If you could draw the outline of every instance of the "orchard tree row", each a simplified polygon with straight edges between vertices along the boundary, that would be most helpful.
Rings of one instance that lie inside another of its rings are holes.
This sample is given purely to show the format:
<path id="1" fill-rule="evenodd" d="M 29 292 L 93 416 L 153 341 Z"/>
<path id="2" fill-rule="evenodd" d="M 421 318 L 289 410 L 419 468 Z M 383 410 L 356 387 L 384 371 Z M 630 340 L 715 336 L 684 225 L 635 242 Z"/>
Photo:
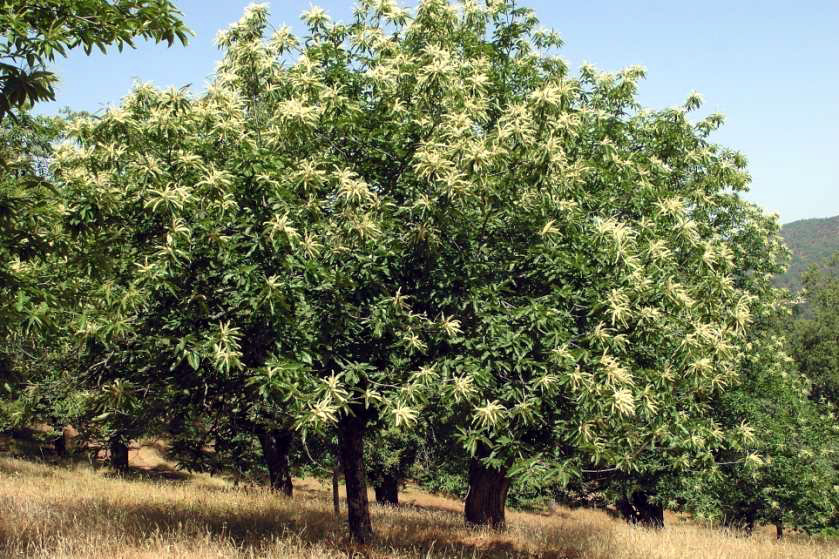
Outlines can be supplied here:
<path id="1" fill-rule="evenodd" d="M 298 38 L 285 26 L 268 34 L 268 11 L 258 4 L 217 38 L 223 57 L 207 91 L 159 90 L 143 83 L 103 114 L 32 120 L 18 109 L 4 120 L 4 174 L 0 194 L 0 243 L 5 423 L 73 423 L 88 438 L 108 441 L 115 466 L 127 466 L 127 441 L 145 435 L 167 435 L 184 467 L 227 471 L 265 464 L 273 487 L 292 494 L 291 470 L 314 462 L 345 476 L 349 534 L 362 544 L 372 537 L 367 491 L 369 477 L 382 501 L 393 502 L 419 452 L 426 476 L 465 480 L 465 521 L 501 528 L 509 489 L 605 494 L 628 520 L 660 525 L 663 507 L 682 508 L 736 522 L 770 521 L 814 530 L 836 521 L 836 429 L 829 404 L 808 399 L 809 385 L 787 354 L 781 328 L 789 313 L 784 292 L 771 284 L 787 258 L 776 219 L 740 197 L 750 181 L 743 156 L 708 140 L 723 119 L 717 114 L 693 118 L 701 98 L 664 110 L 644 110 L 635 99 L 640 67 L 608 75 L 586 65 L 574 74 L 558 56 L 559 36 L 540 29 L 533 13 L 510 0 L 458 3 L 427 0 L 410 12 L 387 0 L 363 0 L 350 23 L 336 23 L 319 7 L 303 13 L 306 35 Z M 133 24 L 126 30 L 72 40 L 46 38 L 45 61 L 58 40 L 74 44 L 127 43 L 138 33 L 162 40 L 187 37 L 173 5 L 157 2 L 144 13 L 140 2 L 86 2 L 91 16 L 132 3 L 127 17 L 158 17 L 163 28 Z M 39 26 L 26 2 L 2 15 L 19 26 Z M 26 99 L 3 92 L 10 108 L 48 95 L 39 89 Z"/>

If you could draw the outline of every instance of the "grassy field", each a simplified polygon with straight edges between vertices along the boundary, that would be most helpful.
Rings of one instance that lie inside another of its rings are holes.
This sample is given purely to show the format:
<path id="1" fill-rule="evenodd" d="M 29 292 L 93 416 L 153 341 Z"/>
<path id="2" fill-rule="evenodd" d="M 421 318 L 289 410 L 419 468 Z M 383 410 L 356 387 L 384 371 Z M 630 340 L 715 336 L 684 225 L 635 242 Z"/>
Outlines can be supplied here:
<path id="1" fill-rule="evenodd" d="M 777 544 L 767 531 L 749 537 L 701 527 L 670 517 L 667 529 L 654 531 L 631 527 L 599 511 L 559 509 L 549 514 L 508 512 L 510 528 L 505 534 L 464 529 L 459 502 L 427 494 L 410 487 L 400 496 L 404 504 L 397 509 L 373 506 L 373 519 L 377 542 L 368 548 L 354 548 L 348 543 L 343 521 L 333 519 L 329 487 L 315 480 L 296 480 L 296 496 L 290 500 L 253 487 L 236 488 L 223 479 L 206 476 L 167 476 L 165 465 L 150 448 L 132 454 L 132 463 L 148 473 L 119 479 L 104 469 L 96 471 L 85 465 L 57 467 L 0 456 L 0 558 L 56 559 L 95 558 L 149 559 L 262 558 L 308 559 L 361 557 L 380 558 L 444 558 L 709 559 L 713 558 L 764 559 L 839 559 L 839 546 L 794 535 Z"/>

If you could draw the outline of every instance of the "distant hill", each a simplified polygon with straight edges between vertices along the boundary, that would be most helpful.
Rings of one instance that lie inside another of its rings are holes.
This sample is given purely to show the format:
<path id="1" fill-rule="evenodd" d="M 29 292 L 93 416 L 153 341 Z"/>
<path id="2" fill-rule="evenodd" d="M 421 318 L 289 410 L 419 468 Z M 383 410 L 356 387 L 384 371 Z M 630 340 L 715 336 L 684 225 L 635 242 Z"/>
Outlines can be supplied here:
<path id="1" fill-rule="evenodd" d="M 823 261 L 839 251 L 839 215 L 831 218 L 800 220 L 783 225 L 780 232 L 793 255 L 787 273 L 777 277 L 777 284 L 793 291 L 799 290 L 801 286 L 801 274 L 813 264 Z"/>

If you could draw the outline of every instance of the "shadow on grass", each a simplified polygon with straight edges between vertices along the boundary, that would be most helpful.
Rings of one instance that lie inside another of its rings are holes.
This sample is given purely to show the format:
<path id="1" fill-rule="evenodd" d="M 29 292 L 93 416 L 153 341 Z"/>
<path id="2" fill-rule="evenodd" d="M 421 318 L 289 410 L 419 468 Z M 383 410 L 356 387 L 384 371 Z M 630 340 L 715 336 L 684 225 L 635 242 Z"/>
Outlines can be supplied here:
<path id="1" fill-rule="evenodd" d="M 502 535 L 497 539 L 478 532 L 474 534 L 453 526 L 431 514 L 382 522 L 381 511 L 377 511 L 374 527 L 378 533 L 372 546 L 363 548 L 352 545 L 347 536 L 343 518 L 338 523 L 330 512 L 294 506 L 293 502 L 278 497 L 277 506 L 262 506 L 253 510 L 245 508 L 231 510 L 220 506 L 216 508 L 211 501 L 198 507 L 170 502 L 123 504 L 116 509 L 112 500 L 107 498 L 88 498 L 80 502 L 50 504 L 50 520 L 38 530 L 24 530 L 9 537 L 5 542 L 0 536 L 0 556 L 5 547 L 13 545 L 18 549 L 42 549 L 50 544 L 42 540 L 44 533 L 63 533 L 68 536 L 74 531 L 100 529 L 107 521 L 107 532 L 128 546 L 142 547 L 152 538 L 199 539 L 208 537 L 232 542 L 240 549 L 250 548 L 257 554 L 268 551 L 278 538 L 292 538 L 308 545 L 318 544 L 361 556 L 386 554 L 390 556 L 455 557 L 482 559 L 573 559 L 581 556 L 574 550 L 544 549 L 534 552 L 524 549 L 513 539 Z M 394 524 L 401 524 L 398 531 L 392 530 Z M 107 511 L 107 520 L 102 516 Z"/>
<path id="2" fill-rule="evenodd" d="M 105 473 L 105 477 L 127 480 L 146 481 L 166 481 L 183 483 L 191 479 L 191 474 L 180 470 L 173 469 L 165 465 L 159 465 L 152 467 L 130 466 L 127 470 L 119 471 L 109 471 Z"/>
<path id="3" fill-rule="evenodd" d="M 214 491 L 212 487 L 200 487 L 201 499 L 184 502 L 174 499 L 131 503 L 108 496 L 93 496 L 47 504 L 50 513 L 38 529 L 8 523 L 0 528 L 0 557 L 5 550 L 43 549 L 52 545 L 44 534 L 62 534 L 71 538 L 76 534 L 100 533 L 130 546 L 143 547 L 149 540 L 162 537 L 180 540 L 211 538 L 217 541 L 229 541 L 240 549 L 250 548 L 257 554 L 269 550 L 278 539 L 293 539 L 307 545 L 318 544 L 352 554 L 381 556 L 458 557 L 480 559 L 575 559 L 582 555 L 570 545 L 553 545 L 554 538 L 543 539 L 538 550 L 522 534 L 466 530 L 459 513 L 431 505 L 404 505 L 396 508 L 373 506 L 371 510 L 376 537 L 371 547 L 359 548 L 348 541 L 345 516 L 337 521 L 323 499 L 329 492 L 310 487 L 295 487 L 296 498 L 289 499 L 279 495 L 274 499 L 265 499 L 264 489 L 253 488 L 252 504 L 247 503 L 252 491 L 226 490 L 235 501 Z M 51 478 L 50 468 L 21 462 L 18 467 L 0 460 L 0 473 L 28 477 Z M 172 479 L 172 471 L 165 467 L 134 471 L 120 477 L 142 481 L 150 479 L 183 483 L 190 475 L 176 471 L 184 478 Z"/>
<path id="4" fill-rule="evenodd" d="M 163 464 L 151 467 L 141 466 L 129 466 L 128 470 L 118 472 L 109 469 L 106 462 L 102 460 L 93 460 L 84 452 L 71 453 L 61 457 L 48 453 L 26 452 L 1 452 L 0 457 L 4 456 L 19 461 L 17 466 L 4 462 L 0 462 L 0 474 L 10 475 L 22 475 L 29 477 L 47 479 L 54 478 L 58 471 L 71 470 L 79 466 L 89 467 L 94 470 L 103 469 L 105 478 L 142 481 L 167 481 L 183 483 L 192 478 L 191 474 L 175 469 Z"/>
<path id="5" fill-rule="evenodd" d="M 279 537 L 295 535 L 307 542 L 322 542 L 335 535 L 336 522 L 328 512 L 286 510 L 282 506 L 254 509 L 238 508 L 232 510 L 214 506 L 211 499 L 199 506 L 168 501 L 153 503 L 121 503 L 116 508 L 113 499 L 101 497 L 87 497 L 79 501 L 50 503 L 50 516 L 38 530 L 27 530 L 25 526 L 15 537 L 14 545 L 19 549 L 39 549 L 45 542 L 41 539 L 45 533 L 62 533 L 66 535 L 98 529 L 132 546 L 140 547 L 151 538 L 202 538 L 209 536 L 214 539 L 230 541 L 238 547 L 251 547 L 257 550 L 266 548 Z M 0 556 L 3 556 L 4 542 L 0 541 Z"/>
<path id="6" fill-rule="evenodd" d="M 39 458 L 12 454 L 13 453 L 2 453 L 0 456 L 15 459 L 20 463 L 31 467 L 24 467 L 12 465 L 8 462 L 0 461 L 0 475 L 12 477 L 17 476 L 24 476 L 28 478 L 48 479 L 56 477 L 54 471 L 49 468 L 56 465 L 55 464 Z"/>

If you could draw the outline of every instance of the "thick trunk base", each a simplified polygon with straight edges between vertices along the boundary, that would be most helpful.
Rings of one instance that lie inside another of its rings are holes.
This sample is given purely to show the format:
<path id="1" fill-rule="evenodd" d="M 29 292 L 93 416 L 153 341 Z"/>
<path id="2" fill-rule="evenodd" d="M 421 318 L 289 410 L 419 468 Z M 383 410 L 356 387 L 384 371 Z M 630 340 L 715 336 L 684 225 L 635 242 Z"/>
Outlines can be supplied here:
<path id="1" fill-rule="evenodd" d="M 129 461 L 128 459 L 129 451 L 128 447 L 121 438 L 116 438 L 110 440 L 110 463 L 111 467 L 118 471 L 123 472 L 127 471 L 129 466 Z"/>
<path id="2" fill-rule="evenodd" d="M 293 433 L 287 430 L 276 429 L 272 430 L 261 430 L 258 434 L 265 462 L 269 472 L 270 485 L 272 489 L 280 492 L 289 497 L 293 496 L 293 487 L 289 462 L 289 454 L 293 438 Z"/>
<path id="3" fill-rule="evenodd" d="M 67 445 L 65 436 L 63 432 L 53 440 L 53 444 L 56 455 L 60 458 L 63 458 L 67 456 Z"/>
<path id="4" fill-rule="evenodd" d="M 649 498 L 650 496 L 642 492 L 635 492 L 629 497 L 620 499 L 616 504 L 618 511 L 624 520 L 630 523 L 652 528 L 664 528 L 663 506 L 650 502 Z"/>
<path id="5" fill-rule="evenodd" d="M 340 463 L 345 477 L 348 516 L 348 524 L 351 538 L 355 543 L 364 545 L 371 542 L 373 534 L 369 511 L 369 505 L 363 453 L 363 437 L 367 420 L 363 417 L 364 409 L 355 409 L 356 416 L 343 415 L 338 422 Z"/>
<path id="6" fill-rule="evenodd" d="M 465 520 L 468 525 L 489 527 L 496 530 L 502 530 L 506 527 L 505 518 L 505 504 L 510 482 L 505 469 L 498 470 L 486 468 L 477 456 L 471 460 L 469 475 L 469 491 L 466 498 L 465 507 Z"/>
<path id="7" fill-rule="evenodd" d="M 399 480 L 392 476 L 384 476 L 374 488 L 375 496 L 377 503 L 381 505 L 398 506 L 398 502 Z"/>

